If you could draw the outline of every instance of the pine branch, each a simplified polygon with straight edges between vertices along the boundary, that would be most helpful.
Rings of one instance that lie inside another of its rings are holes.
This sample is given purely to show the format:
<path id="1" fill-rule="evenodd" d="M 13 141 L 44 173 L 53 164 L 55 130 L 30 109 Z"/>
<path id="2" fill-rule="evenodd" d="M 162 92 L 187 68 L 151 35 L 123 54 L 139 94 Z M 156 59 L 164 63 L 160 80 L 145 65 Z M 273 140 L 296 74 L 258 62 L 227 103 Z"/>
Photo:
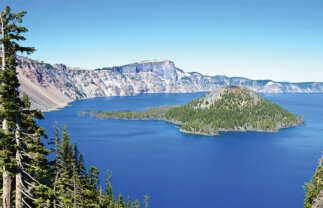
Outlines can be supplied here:
<path id="1" fill-rule="evenodd" d="M 31 155 L 24 151 L 20 151 L 22 152 L 22 155 L 26 156 L 31 159 L 35 159 L 35 157 Z"/>
<path id="2" fill-rule="evenodd" d="M 34 134 L 24 133 L 26 132 L 21 132 L 21 134 L 25 135 L 32 139 L 33 141 L 37 141 L 37 139 Z"/>
<path id="3" fill-rule="evenodd" d="M 23 191 L 22 192 L 23 194 L 30 199 L 34 201 L 38 200 L 34 198 Z"/>
<path id="4" fill-rule="evenodd" d="M 26 181 L 23 181 L 26 183 L 36 189 L 37 188 L 41 186 L 36 186 L 33 184 Z"/>
<path id="5" fill-rule="evenodd" d="M 57 202 L 56 206 L 60 207 L 64 207 L 58 203 Z"/>
<path id="6" fill-rule="evenodd" d="M 29 164 L 27 163 L 22 163 L 25 165 L 29 167 L 30 168 L 38 169 L 37 168 L 37 167 Z"/>
<path id="7" fill-rule="evenodd" d="M 32 208 L 26 201 L 22 198 L 23 203 L 29 208 Z"/>
<path id="8" fill-rule="evenodd" d="M 24 173 L 28 176 L 29 176 L 30 180 L 31 179 L 40 185 L 41 185 L 39 181 L 38 181 L 25 171 L 23 170 L 21 171 Z"/>

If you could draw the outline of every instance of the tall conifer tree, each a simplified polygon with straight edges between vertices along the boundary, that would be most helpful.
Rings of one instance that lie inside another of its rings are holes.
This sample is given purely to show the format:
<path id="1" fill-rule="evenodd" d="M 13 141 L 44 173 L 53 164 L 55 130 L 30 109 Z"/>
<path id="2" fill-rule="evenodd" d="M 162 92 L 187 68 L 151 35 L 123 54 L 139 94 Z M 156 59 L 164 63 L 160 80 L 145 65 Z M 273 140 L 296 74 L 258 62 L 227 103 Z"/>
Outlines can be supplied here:
<path id="1" fill-rule="evenodd" d="M 22 52 L 30 53 L 34 51 L 34 48 L 21 46 L 18 42 L 25 40 L 25 37 L 21 34 L 28 31 L 26 28 L 18 25 L 26 13 L 25 11 L 20 12 L 15 14 L 11 12 L 9 7 L 7 6 L 0 16 L 1 26 L 1 43 L 2 57 L 1 61 L 2 67 L 0 78 L 1 85 L 0 90 L 1 116 L 3 121 L 3 132 L 1 140 L 2 151 L 1 160 L 3 168 L 3 207 L 11 207 L 11 179 L 14 173 L 16 177 L 16 207 L 21 208 L 23 205 L 23 200 L 22 196 L 23 192 L 22 165 L 22 156 L 21 152 L 22 140 L 21 132 L 22 130 L 21 125 L 22 111 L 24 107 L 24 104 L 20 98 L 18 88 L 20 85 L 17 76 L 16 67 L 17 63 L 16 60 L 16 52 Z M 13 135 L 14 135 L 16 144 L 13 146 Z M 15 154 L 15 159 L 13 156 Z"/>
<path id="2" fill-rule="evenodd" d="M 105 195 L 102 190 L 98 188 L 99 181 L 98 176 L 99 173 L 97 168 L 90 166 L 89 174 L 85 168 L 83 155 L 79 153 L 76 144 L 72 145 L 65 125 L 61 135 L 57 124 L 55 128 L 55 139 L 50 143 L 54 145 L 55 158 L 49 167 L 47 156 L 50 152 L 43 144 L 42 139 L 46 137 L 44 129 L 37 126 L 36 119 L 43 119 L 41 111 L 32 109 L 30 100 L 26 94 L 21 97 L 18 89 L 20 85 L 17 76 L 16 68 L 17 66 L 17 53 L 19 52 L 28 54 L 36 50 L 31 47 L 24 47 L 20 45 L 21 41 L 26 40 L 22 34 L 28 31 L 25 27 L 19 26 L 26 12 L 24 11 L 15 14 L 11 12 L 9 7 L 7 7 L 0 15 L 1 31 L 1 63 L 2 69 L 0 73 L 0 118 L 2 122 L 2 129 L 0 132 L 0 160 L 2 179 L 2 208 L 11 208 L 14 203 L 15 208 L 29 207 L 46 208 L 53 207 L 106 207 L 113 208 L 117 207 L 122 208 L 126 206 L 120 193 L 117 204 L 112 192 L 111 179 L 111 174 L 108 170 L 107 190 Z M 15 187 L 15 203 L 12 202 L 12 187 Z M 127 207 L 134 207 L 128 198 Z M 139 201 L 135 201 L 136 207 L 139 207 Z"/>
<path id="3" fill-rule="evenodd" d="M 13 176 L 15 179 L 15 208 L 22 208 L 24 205 L 29 206 L 35 205 L 38 207 L 46 207 L 48 204 L 48 200 L 50 192 L 47 182 L 49 170 L 46 156 L 49 152 L 44 146 L 41 140 L 45 135 L 44 129 L 37 126 L 35 119 L 42 119 L 42 113 L 38 110 L 31 109 L 29 98 L 25 94 L 22 99 L 18 89 L 20 85 L 17 76 L 16 68 L 17 66 L 17 53 L 19 52 L 28 54 L 36 50 L 31 47 L 23 47 L 19 43 L 26 39 L 22 34 L 28 31 L 25 27 L 19 26 L 26 12 L 12 13 L 8 5 L 0 16 L 1 24 L 1 28 L 2 60 L 1 58 L 2 70 L 0 76 L 0 90 L 1 118 L 3 121 L 3 131 L 1 135 L 1 146 L 2 148 L 1 161 L 3 168 L 3 208 L 11 207 L 11 189 Z"/>

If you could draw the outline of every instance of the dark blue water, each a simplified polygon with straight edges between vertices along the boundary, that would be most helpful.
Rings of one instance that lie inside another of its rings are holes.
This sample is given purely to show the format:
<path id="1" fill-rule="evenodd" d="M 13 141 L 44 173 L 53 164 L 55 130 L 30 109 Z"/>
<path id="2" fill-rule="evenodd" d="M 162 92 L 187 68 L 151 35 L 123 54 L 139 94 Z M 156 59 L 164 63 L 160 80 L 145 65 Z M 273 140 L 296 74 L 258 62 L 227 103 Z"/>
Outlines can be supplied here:
<path id="1" fill-rule="evenodd" d="M 142 121 L 102 120 L 79 116 L 78 113 L 83 110 L 140 110 L 153 106 L 182 104 L 200 96 L 204 93 L 192 94 L 146 94 L 130 97 L 115 97 L 88 99 L 74 102 L 69 106 L 59 111 L 46 113 L 40 125 L 46 128 L 48 135 L 52 136 L 54 122 L 67 125 L 70 133 L 71 139 L 79 145 L 80 151 L 84 153 L 86 162 L 99 168 L 101 173 L 100 177 L 102 186 L 105 182 L 107 168 L 112 171 L 112 183 L 115 194 L 121 192 L 125 195 L 143 200 L 143 195 L 147 194 L 151 196 L 150 201 L 151 208 L 187 208 L 208 207 L 231 208 L 297 208 L 302 206 L 304 195 L 302 187 L 304 183 L 309 180 L 315 170 L 323 148 L 323 94 L 294 94 L 264 95 L 268 99 L 281 105 L 294 113 L 304 116 L 306 120 L 306 125 L 294 128 L 282 130 L 278 133 L 224 133 L 216 137 L 199 136 L 180 133 L 172 124 L 161 121 Z"/>

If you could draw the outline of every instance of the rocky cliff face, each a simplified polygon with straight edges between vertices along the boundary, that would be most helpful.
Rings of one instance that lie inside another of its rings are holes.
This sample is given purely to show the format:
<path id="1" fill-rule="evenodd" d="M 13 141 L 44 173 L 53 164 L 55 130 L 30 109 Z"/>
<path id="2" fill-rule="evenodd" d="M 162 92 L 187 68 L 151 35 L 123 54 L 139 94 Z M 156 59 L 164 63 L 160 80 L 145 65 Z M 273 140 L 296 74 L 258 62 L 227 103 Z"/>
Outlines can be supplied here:
<path id="1" fill-rule="evenodd" d="M 321 190 L 318 195 L 315 199 L 312 206 L 310 207 L 313 208 L 323 208 L 323 190 Z"/>
<path id="2" fill-rule="evenodd" d="M 74 100 L 94 97 L 135 95 L 141 93 L 176 93 L 187 92 L 210 91 L 224 85 L 237 85 L 246 86 L 257 92 L 266 93 L 301 92 L 323 92 L 323 83 L 298 83 L 276 82 L 269 80 L 253 80 L 237 77 L 230 78 L 225 76 L 205 76 L 199 73 L 194 72 L 188 73 L 176 68 L 174 63 L 168 60 L 162 61 L 155 60 L 140 62 L 123 66 L 105 68 L 93 70 L 74 69 L 61 64 L 57 65 L 52 65 L 42 62 L 22 57 L 18 57 L 18 77 L 21 83 L 21 91 L 28 93 L 32 100 L 34 107 L 43 110 L 47 110 L 56 107 L 63 106 Z"/>

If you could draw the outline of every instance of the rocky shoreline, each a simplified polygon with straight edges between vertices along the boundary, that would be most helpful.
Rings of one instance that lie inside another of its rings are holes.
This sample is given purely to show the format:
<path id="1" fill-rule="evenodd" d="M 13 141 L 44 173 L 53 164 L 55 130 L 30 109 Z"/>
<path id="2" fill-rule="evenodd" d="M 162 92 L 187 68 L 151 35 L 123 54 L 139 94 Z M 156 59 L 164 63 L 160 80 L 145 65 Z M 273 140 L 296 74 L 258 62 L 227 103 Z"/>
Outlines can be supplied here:
<path id="1" fill-rule="evenodd" d="M 182 133 L 193 134 L 207 136 L 215 136 L 220 135 L 220 132 L 254 132 L 271 133 L 277 133 L 279 130 L 284 129 L 295 127 L 296 127 L 305 123 L 304 121 L 294 125 L 289 125 L 281 127 L 277 129 L 268 130 L 268 129 L 266 130 L 254 128 L 244 129 L 219 129 L 217 133 L 212 134 L 212 133 L 196 132 L 185 130 L 180 128 L 180 130 Z"/>

